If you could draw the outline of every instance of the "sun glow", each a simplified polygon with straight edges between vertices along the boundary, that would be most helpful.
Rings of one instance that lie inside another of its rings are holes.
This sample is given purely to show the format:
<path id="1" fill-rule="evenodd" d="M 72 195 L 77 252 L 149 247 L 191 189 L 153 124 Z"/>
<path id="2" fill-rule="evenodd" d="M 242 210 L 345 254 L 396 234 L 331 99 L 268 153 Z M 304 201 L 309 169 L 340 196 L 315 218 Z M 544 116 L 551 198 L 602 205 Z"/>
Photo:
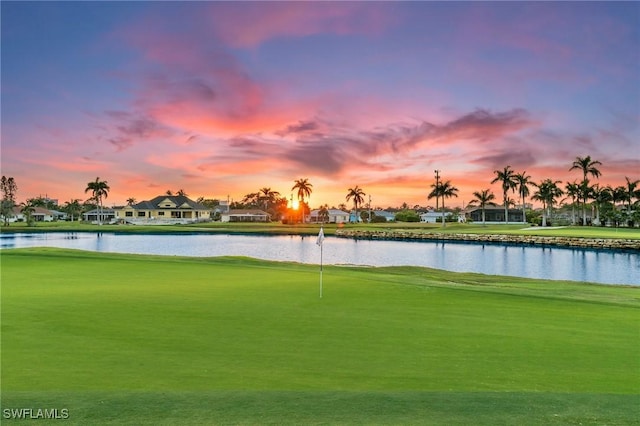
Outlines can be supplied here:
<path id="1" fill-rule="evenodd" d="M 291 206 L 294 210 L 298 210 L 299 208 L 299 201 L 297 200 L 293 200 L 292 202 L 292 206 Z"/>

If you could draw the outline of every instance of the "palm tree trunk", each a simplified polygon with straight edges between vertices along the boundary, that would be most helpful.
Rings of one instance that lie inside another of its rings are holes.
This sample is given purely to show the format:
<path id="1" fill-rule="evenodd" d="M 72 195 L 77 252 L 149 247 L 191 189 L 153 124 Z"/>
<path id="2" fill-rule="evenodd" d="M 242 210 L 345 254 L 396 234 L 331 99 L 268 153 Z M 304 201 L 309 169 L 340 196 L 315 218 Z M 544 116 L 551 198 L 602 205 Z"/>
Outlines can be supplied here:
<path id="1" fill-rule="evenodd" d="M 483 205 L 482 210 L 482 222 L 483 226 L 486 226 L 485 219 L 485 209 Z"/>

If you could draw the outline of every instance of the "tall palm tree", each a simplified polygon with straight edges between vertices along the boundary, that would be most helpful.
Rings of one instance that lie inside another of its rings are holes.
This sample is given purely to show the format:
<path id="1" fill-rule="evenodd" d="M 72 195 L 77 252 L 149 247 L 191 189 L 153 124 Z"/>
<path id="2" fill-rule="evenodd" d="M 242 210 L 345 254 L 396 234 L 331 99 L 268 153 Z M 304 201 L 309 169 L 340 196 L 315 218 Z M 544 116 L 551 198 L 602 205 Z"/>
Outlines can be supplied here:
<path id="1" fill-rule="evenodd" d="M 592 189 L 592 194 L 594 202 L 596 217 L 593 222 L 596 225 L 600 225 L 600 211 L 603 204 L 608 202 L 612 200 L 612 195 L 608 187 L 600 187 L 597 183 Z"/>
<path id="2" fill-rule="evenodd" d="M 136 204 L 137 200 L 133 197 L 131 197 L 126 200 L 127 204 L 127 205 L 131 206 L 135 204 Z"/>
<path id="3" fill-rule="evenodd" d="M 307 178 L 302 179 L 298 179 L 294 181 L 294 186 L 290 189 L 297 190 L 297 197 L 299 201 L 304 201 L 305 197 L 309 198 L 312 192 L 313 185 L 309 182 Z"/>
<path id="4" fill-rule="evenodd" d="M 587 178 L 589 174 L 597 179 L 601 174 L 600 170 L 596 166 L 603 164 L 596 160 L 592 160 L 590 156 L 582 157 L 577 156 L 575 160 L 573 161 L 572 166 L 569 171 L 576 169 L 582 170 L 583 176 L 582 206 L 583 216 L 583 225 L 586 225 L 586 205 L 589 191 L 584 188 L 588 186 L 588 182 Z"/>
<path id="5" fill-rule="evenodd" d="M 551 179 L 547 179 L 538 184 L 532 183 L 539 189 L 533 194 L 532 199 L 541 201 L 543 204 L 543 214 L 542 225 L 543 227 L 547 226 L 547 215 L 552 208 L 556 198 L 562 195 L 563 191 L 556 185 L 562 181 L 552 181 Z"/>
<path id="6" fill-rule="evenodd" d="M 439 195 L 442 197 L 442 211 L 443 209 L 442 218 L 442 227 L 446 226 L 445 223 L 445 214 L 444 216 L 445 201 L 444 203 L 445 198 L 458 197 L 458 188 L 452 186 L 451 181 L 447 180 L 446 182 L 441 182 L 440 185 Z"/>
<path id="7" fill-rule="evenodd" d="M 575 210 L 575 206 L 576 200 L 579 200 L 580 188 L 579 183 L 575 182 L 567 182 L 565 186 L 565 190 L 568 197 L 571 198 L 572 204 L 571 203 L 572 211 L 572 225 L 576 225 Z"/>
<path id="8" fill-rule="evenodd" d="M 280 197 L 280 193 L 278 191 L 274 191 L 269 187 L 264 187 L 259 190 L 258 195 L 259 199 L 263 201 L 264 205 L 265 211 L 269 210 L 270 206 L 273 206 L 276 202 L 277 198 Z"/>
<path id="9" fill-rule="evenodd" d="M 492 184 L 497 182 L 501 182 L 503 193 L 503 201 L 505 212 L 505 221 L 508 225 L 508 190 L 514 191 L 517 185 L 515 178 L 515 174 L 511 167 L 512 166 L 507 166 L 502 170 L 495 170 L 496 177 L 491 181 Z"/>
<path id="10" fill-rule="evenodd" d="M 526 211 L 525 207 L 526 201 L 526 197 L 528 197 L 530 193 L 528 185 L 531 183 L 531 176 L 527 176 L 526 171 L 515 175 L 515 179 L 517 186 L 518 192 L 522 200 L 522 206 L 523 222 L 527 222 L 526 217 Z"/>
<path id="11" fill-rule="evenodd" d="M 483 226 L 486 226 L 485 221 L 485 207 L 488 205 L 496 205 L 493 201 L 495 199 L 495 195 L 489 189 L 473 192 L 474 199 L 468 205 L 473 205 L 477 202 L 481 208 L 482 214 L 482 222 Z"/>
<path id="12" fill-rule="evenodd" d="M 66 202 L 64 207 L 64 211 L 71 216 L 72 223 L 77 215 L 79 217 L 82 211 L 82 207 L 80 204 L 80 200 L 76 199 L 72 199 L 72 200 Z"/>
<path id="13" fill-rule="evenodd" d="M 346 197 L 346 201 L 353 199 L 355 211 L 356 222 L 358 222 L 358 205 L 361 205 L 364 201 L 364 196 L 366 195 L 360 187 L 356 185 L 354 188 L 349 188 L 348 193 Z"/>
<path id="14" fill-rule="evenodd" d="M 634 198 L 640 199 L 640 188 L 637 187 L 640 183 L 640 180 L 631 181 L 628 177 L 625 176 L 626 184 L 623 188 L 624 188 L 624 201 L 627 201 L 628 205 L 627 209 L 630 214 L 631 211 L 631 205 Z"/>
<path id="15" fill-rule="evenodd" d="M 302 178 L 294 181 L 294 185 L 290 190 L 297 190 L 297 197 L 300 202 L 301 206 L 301 214 L 304 215 L 304 201 L 305 197 L 310 198 L 311 192 L 312 194 L 312 189 L 313 185 L 309 182 L 307 178 Z"/>
<path id="16" fill-rule="evenodd" d="M 110 188 L 108 185 L 107 181 L 100 181 L 100 177 L 96 177 L 96 180 L 88 183 L 84 193 L 91 191 L 94 198 L 97 200 L 99 209 L 98 222 L 100 224 L 102 224 L 102 213 L 103 209 L 102 200 L 103 198 L 107 198 Z"/>

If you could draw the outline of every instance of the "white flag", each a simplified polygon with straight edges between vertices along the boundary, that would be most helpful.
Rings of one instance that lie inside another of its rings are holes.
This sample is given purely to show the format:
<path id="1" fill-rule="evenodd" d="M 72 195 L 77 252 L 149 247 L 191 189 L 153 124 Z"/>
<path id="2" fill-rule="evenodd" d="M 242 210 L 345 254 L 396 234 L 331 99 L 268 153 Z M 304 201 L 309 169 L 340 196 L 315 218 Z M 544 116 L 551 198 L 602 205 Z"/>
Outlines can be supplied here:
<path id="1" fill-rule="evenodd" d="M 317 245 L 322 246 L 323 242 L 325 237 L 324 236 L 323 228 L 321 226 L 321 228 L 318 235 L 316 243 Z"/>

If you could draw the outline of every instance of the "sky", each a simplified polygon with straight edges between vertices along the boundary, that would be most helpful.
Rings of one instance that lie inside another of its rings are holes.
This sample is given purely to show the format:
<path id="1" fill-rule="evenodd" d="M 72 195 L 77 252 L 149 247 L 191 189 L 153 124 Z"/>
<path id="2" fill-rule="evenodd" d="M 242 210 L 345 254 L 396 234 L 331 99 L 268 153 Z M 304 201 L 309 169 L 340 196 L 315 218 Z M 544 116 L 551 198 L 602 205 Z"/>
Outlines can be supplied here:
<path id="1" fill-rule="evenodd" d="M 192 198 L 239 199 L 266 186 L 289 198 L 295 179 L 307 178 L 312 185 L 311 206 L 344 204 L 348 188 L 361 187 L 374 206 L 435 205 L 428 197 L 436 171 L 460 191 L 445 204 L 462 207 L 472 200 L 472 192 L 490 188 L 502 200 L 500 185 L 490 182 L 506 165 L 538 182 L 550 178 L 564 182 L 582 179 L 581 172 L 568 170 L 578 155 L 600 161 L 600 185 L 622 186 L 626 177 L 640 180 L 640 2 L 23 2 L 1 1 L 1 174 L 16 179 L 18 201 L 43 195 L 63 202 L 87 199 L 86 184 L 98 177 L 111 187 L 104 205 L 123 205 L 129 197 L 141 201 L 181 188 Z"/>

